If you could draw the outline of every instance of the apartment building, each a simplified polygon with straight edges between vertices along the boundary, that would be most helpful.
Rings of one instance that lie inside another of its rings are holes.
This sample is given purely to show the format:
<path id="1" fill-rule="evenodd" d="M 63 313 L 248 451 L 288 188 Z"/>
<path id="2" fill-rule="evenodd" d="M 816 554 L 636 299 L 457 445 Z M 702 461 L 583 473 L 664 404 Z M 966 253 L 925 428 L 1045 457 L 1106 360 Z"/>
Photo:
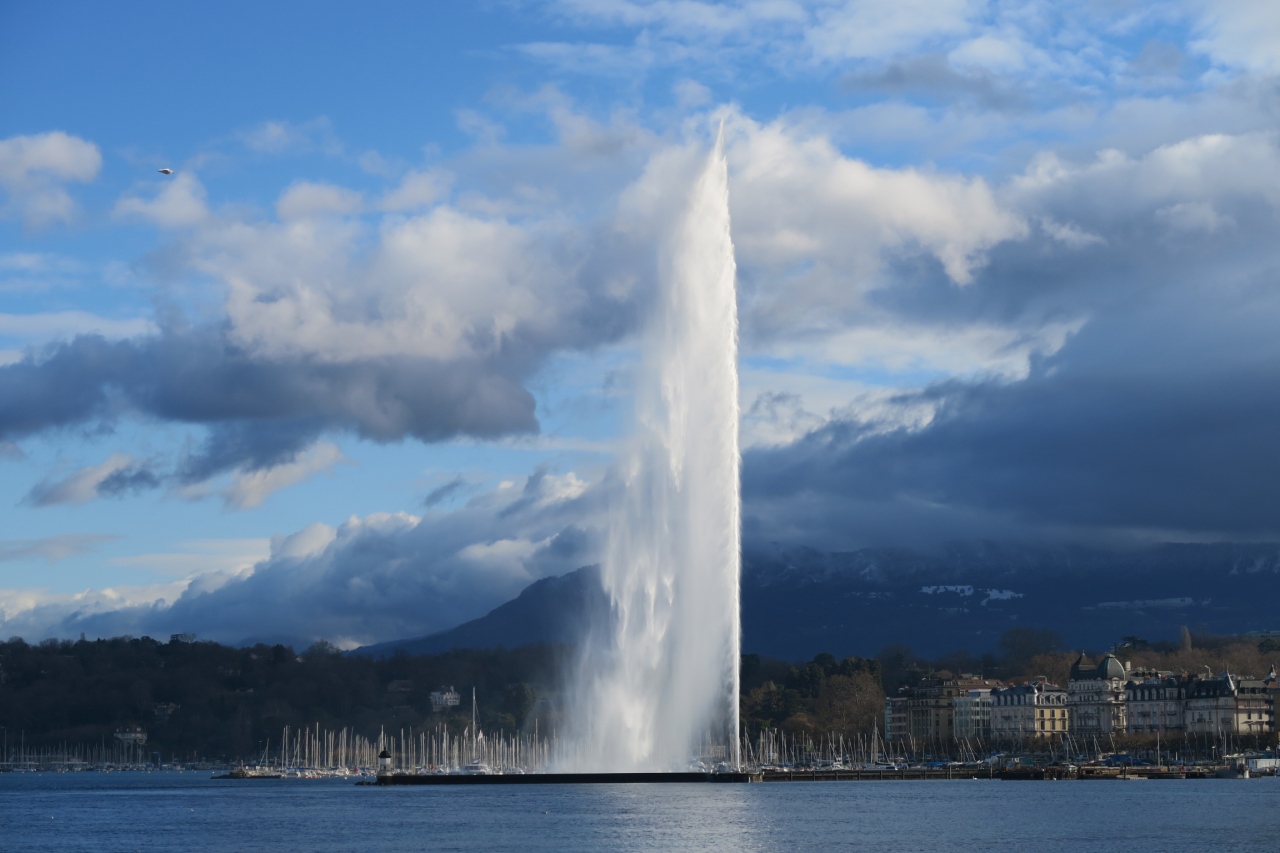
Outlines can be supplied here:
<path id="1" fill-rule="evenodd" d="M 1103 735 L 1126 731 L 1126 684 L 1130 678 L 1127 669 L 1114 655 L 1107 654 L 1096 664 L 1092 664 L 1083 653 L 1071 667 L 1067 690 L 1067 703 L 1069 707 L 1072 731 L 1081 735 Z"/>
<path id="2" fill-rule="evenodd" d="M 1060 738 L 1069 731 L 1069 715 L 1066 690 L 1042 679 L 992 691 L 991 724 L 992 738 L 998 742 L 1026 743 Z"/>
<path id="3" fill-rule="evenodd" d="M 1191 681 L 1187 691 L 1184 714 L 1186 731 L 1190 733 L 1217 736 L 1237 734 L 1263 734 L 1274 730 L 1271 685 L 1266 681 L 1240 678 L 1225 672 L 1217 676 L 1198 678 Z"/>

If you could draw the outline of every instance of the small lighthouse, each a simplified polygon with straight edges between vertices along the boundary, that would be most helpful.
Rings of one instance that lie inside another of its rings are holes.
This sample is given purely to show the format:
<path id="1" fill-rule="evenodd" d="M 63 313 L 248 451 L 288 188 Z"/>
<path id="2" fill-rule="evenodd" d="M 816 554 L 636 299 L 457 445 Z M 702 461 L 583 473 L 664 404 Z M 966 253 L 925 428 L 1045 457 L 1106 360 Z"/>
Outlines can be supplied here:
<path id="1" fill-rule="evenodd" d="M 378 775 L 391 775 L 392 756 L 385 748 L 378 754 Z"/>

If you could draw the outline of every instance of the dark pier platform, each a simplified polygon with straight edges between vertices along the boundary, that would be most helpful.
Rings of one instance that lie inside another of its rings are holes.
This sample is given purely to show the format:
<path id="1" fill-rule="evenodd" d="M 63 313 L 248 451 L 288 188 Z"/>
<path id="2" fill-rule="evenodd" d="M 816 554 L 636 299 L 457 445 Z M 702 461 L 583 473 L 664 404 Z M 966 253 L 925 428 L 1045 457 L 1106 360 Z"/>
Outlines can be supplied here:
<path id="1" fill-rule="evenodd" d="M 376 785 L 509 785 L 550 784 L 660 784 L 683 783 L 745 783 L 762 781 L 760 773 L 639 772 L 635 773 L 559 773 L 512 775 L 428 775 L 396 774 L 378 775 Z"/>
<path id="2" fill-rule="evenodd" d="M 1008 769 L 980 767 L 789 770 L 768 769 L 762 772 L 705 773 L 695 772 L 651 773 L 557 773 L 517 775 L 429 775 L 391 774 L 378 776 L 376 783 L 367 781 L 356 783 L 363 785 L 473 785 L 735 783 L 788 782 L 970 780 L 980 779 L 1009 781 L 1099 779 L 1167 779 L 1212 778 L 1225 775 L 1226 767 L 1068 767 L 1049 766 Z"/>

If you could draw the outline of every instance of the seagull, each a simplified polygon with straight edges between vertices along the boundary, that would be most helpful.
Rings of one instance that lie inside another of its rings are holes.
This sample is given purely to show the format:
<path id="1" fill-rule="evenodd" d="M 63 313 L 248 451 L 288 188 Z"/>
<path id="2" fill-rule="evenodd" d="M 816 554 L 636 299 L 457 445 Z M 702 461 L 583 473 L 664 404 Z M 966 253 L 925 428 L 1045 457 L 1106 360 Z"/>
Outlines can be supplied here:
<path id="1" fill-rule="evenodd" d="M 172 175 L 174 171 L 170 168 L 159 168 L 158 172 L 165 175 Z"/>

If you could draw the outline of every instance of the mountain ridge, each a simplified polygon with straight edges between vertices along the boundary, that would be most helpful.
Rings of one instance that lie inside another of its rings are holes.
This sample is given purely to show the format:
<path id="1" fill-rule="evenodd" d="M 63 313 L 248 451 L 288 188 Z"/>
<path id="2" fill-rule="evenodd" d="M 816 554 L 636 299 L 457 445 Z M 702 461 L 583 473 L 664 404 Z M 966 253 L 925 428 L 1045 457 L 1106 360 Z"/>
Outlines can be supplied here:
<path id="1" fill-rule="evenodd" d="M 1070 547 L 1047 548 L 984 542 L 954 545 L 932 554 L 904 549 L 865 549 L 847 552 L 824 552 L 806 548 L 755 549 L 744 555 L 741 591 L 743 651 L 799 661 L 820 653 L 872 655 L 887 644 L 902 643 L 931 656 L 963 649 L 976 653 L 994 650 L 1002 633 L 1017 626 L 1053 629 L 1072 647 L 1105 649 L 1127 636 L 1174 640 L 1183 624 L 1198 632 L 1225 634 L 1280 629 L 1280 618 L 1273 604 L 1280 595 L 1280 543 L 1169 543 L 1121 553 Z M 429 636 L 362 647 L 354 653 L 384 655 L 401 648 L 416 653 L 544 642 L 573 644 L 592 619 L 608 618 L 609 604 L 593 566 L 558 577 L 542 579 L 483 617 Z"/>

